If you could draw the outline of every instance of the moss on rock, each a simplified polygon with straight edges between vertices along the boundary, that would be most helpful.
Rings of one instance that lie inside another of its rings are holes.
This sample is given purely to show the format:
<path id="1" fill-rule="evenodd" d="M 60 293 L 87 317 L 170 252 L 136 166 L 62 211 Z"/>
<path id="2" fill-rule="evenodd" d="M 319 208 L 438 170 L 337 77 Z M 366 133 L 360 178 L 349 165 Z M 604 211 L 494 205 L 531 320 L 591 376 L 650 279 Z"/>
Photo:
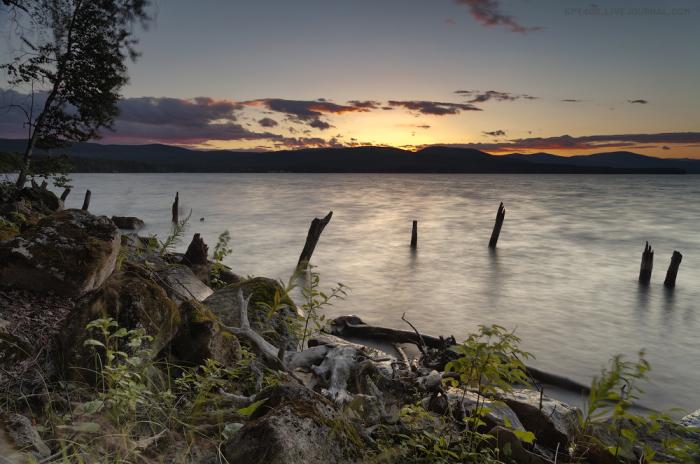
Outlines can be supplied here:
<path id="1" fill-rule="evenodd" d="M 64 357 L 60 362 L 64 378 L 90 380 L 95 377 L 89 373 L 96 368 L 96 358 L 93 350 L 84 346 L 84 341 L 94 336 L 85 328 L 89 322 L 102 318 L 111 318 L 117 321 L 120 327 L 128 329 L 143 328 L 147 334 L 153 337 L 151 344 L 152 353 L 156 355 L 173 339 L 180 325 L 180 314 L 175 304 L 166 294 L 163 289 L 145 275 L 133 268 L 111 276 L 99 290 L 87 295 L 77 302 L 75 309 L 60 332 L 61 352 Z"/>

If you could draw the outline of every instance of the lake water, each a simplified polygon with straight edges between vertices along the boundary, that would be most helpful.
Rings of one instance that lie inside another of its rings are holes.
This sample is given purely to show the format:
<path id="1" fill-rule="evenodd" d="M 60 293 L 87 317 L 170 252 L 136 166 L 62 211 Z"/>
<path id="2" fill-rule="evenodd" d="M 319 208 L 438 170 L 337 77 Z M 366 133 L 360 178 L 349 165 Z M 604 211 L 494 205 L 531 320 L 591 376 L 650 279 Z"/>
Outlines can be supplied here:
<path id="1" fill-rule="evenodd" d="M 212 249 L 219 232 L 230 230 L 234 253 L 225 260 L 237 273 L 287 279 L 297 262 L 311 219 L 333 210 L 333 218 L 323 234 L 313 258 L 325 287 L 340 281 L 352 288 L 350 296 L 327 311 L 330 316 L 355 313 L 369 323 L 406 328 L 400 319 L 403 312 L 424 333 L 454 335 L 461 340 L 481 324 L 497 324 L 516 329 L 525 349 L 536 354 L 535 366 L 587 383 L 614 353 L 623 353 L 632 358 L 644 347 L 653 368 L 645 402 L 656 408 L 681 407 L 691 411 L 700 407 L 700 368 L 700 176 L 478 175 L 268 174 L 76 174 L 67 207 L 80 207 L 86 187 L 92 190 L 91 212 L 102 214 L 135 215 L 147 221 L 144 233 L 167 235 L 174 192 L 180 191 L 181 217 L 192 209 L 192 218 L 183 249 L 196 231 L 202 234 Z M 649 289 L 640 288 L 637 281 L 642 250 L 647 239 L 655 249 L 655 269 Z M 496 253 L 487 247 L 499 201 L 503 201 L 508 210 Z M 675 291 L 667 291 L 662 284 L 674 249 L 684 254 Z M 418 251 L 412 254 L 409 246 L 413 220 L 418 219 Z"/>

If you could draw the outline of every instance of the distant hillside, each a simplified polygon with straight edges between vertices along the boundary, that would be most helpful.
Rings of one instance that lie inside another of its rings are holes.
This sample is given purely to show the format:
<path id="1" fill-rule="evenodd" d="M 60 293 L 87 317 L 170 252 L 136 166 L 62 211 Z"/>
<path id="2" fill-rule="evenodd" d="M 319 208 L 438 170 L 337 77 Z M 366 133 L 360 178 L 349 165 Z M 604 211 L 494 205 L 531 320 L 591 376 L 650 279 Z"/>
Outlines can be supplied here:
<path id="1" fill-rule="evenodd" d="M 243 152 L 223 150 L 201 151 L 159 144 L 143 145 L 105 145 L 93 143 L 82 143 L 63 150 L 53 150 L 51 154 L 68 153 L 75 168 L 73 172 L 270 172 L 365 173 L 561 173 L 671 173 L 700 172 L 700 160 L 667 160 L 624 152 L 602 154 L 567 158 L 548 154 L 494 156 L 479 150 L 433 146 L 414 152 L 388 147 L 370 147 L 311 149 L 269 152 Z M 21 152 L 25 144 L 22 140 L 0 139 L 0 152 Z"/>

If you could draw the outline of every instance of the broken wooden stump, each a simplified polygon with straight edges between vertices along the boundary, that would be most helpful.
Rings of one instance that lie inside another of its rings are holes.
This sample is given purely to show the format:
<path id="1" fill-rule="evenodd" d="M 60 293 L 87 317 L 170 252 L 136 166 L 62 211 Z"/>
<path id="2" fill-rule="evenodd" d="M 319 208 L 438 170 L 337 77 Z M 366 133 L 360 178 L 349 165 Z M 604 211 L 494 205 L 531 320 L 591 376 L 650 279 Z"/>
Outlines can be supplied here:
<path id="1" fill-rule="evenodd" d="M 489 248 L 494 249 L 496 248 L 497 243 L 504 220 L 505 216 L 505 208 L 502 202 L 501 202 L 498 209 L 495 223 L 490 240 L 489 244 Z"/>
<path id="2" fill-rule="evenodd" d="M 675 287 L 678 270 L 682 260 L 682 254 L 677 251 L 674 251 L 671 260 L 664 283 L 664 287 L 671 289 Z"/>
<path id="3" fill-rule="evenodd" d="M 208 247 L 201 237 L 199 233 L 195 233 L 191 242 L 187 249 L 182 261 L 185 264 L 189 266 L 202 265 L 207 265 L 208 261 L 207 257 L 208 253 Z"/>
<path id="4" fill-rule="evenodd" d="M 417 247 L 417 220 L 413 220 L 412 229 L 411 241 L 410 245 L 411 249 L 416 249 Z"/>
<path id="5" fill-rule="evenodd" d="M 174 201 L 172 205 L 172 223 L 177 224 L 179 221 L 179 192 L 176 192 L 175 200 Z"/>
<path id="6" fill-rule="evenodd" d="M 81 209 L 84 211 L 88 211 L 91 197 L 91 191 L 88 189 L 85 194 L 84 201 Z"/>
<path id="7" fill-rule="evenodd" d="M 71 188 L 67 187 L 69 188 L 65 188 L 60 198 L 61 200 L 65 202 L 65 201 L 70 193 L 71 193 Z"/>
<path id="8" fill-rule="evenodd" d="M 653 266 L 653 261 L 654 253 L 647 240 L 642 256 L 639 277 L 639 282 L 645 285 L 649 285 L 651 277 Z"/>
<path id="9" fill-rule="evenodd" d="M 42 190 L 46 190 L 48 186 L 48 182 L 45 180 L 43 180 L 40 186 L 40 187 Z"/>
<path id="10" fill-rule="evenodd" d="M 309 229 L 304 247 L 300 255 L 297 267 L 298 270 L 304 268 L 308 265 L 319 239 L 321 234 L 328 223 L 330 222 L 333 212 L 331 211 L 323 219 L 314 218 Z"/>

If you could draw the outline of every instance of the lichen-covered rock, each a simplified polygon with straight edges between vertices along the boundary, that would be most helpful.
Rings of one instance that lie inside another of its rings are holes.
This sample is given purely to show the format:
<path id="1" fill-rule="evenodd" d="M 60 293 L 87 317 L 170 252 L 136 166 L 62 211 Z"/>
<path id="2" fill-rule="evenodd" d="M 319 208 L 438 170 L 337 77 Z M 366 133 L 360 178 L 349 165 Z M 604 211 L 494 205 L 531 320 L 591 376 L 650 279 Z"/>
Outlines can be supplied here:
<path id="1" fill-rule="evenodd" d="M 12 463 L 24 463 L 35 462 L 50 455 L 51 451 L 41 438 L 29 419 L 23 415 L 17 414 L 7 414 L 0 417 L 0 457 Z M 1 459 L 0 462 L 6 462 Z"/>
<path id="2" fill-rule="evenodd" d="M 700 429 L 700 408 L 692 413 L 685 416 L 680 420 L 680 424 L 688 427 Z"/>
<path id="3" fill-rule="evenodd" d="M 224 443 L 222 450 L 225 457 L 229 462 L 240 464 L 340 464 L 356 462 L 362 447 L 362 441 L 357 430 L 328 400 L 314 392 L 299 385 L 289 384 L 282 384 L 263 391 L 255 400 L 267 400 L 256 411 L 249 422 L 231 439 Z"/>
<path id="4" fill-rule="evenodd" d="M 67 296 L 79 296 L 100 286 L 114 270 L 120 245 L 120 235 L 115 225 L 107 218 L 103 216 L 98 217 L 82 210 L 66 210 L 44 218 L 11 240 L 0 243 L 0 282 L 6 286 L 42 292 L 52 292 Z"/>
<path id="5" fill-rule="evenodd" d="M 156 271 L 159 282 L 168 294 L 168 296 L 180 304 L 193 299 L 197 301 L 202 301 L 214 293 L 212 289 L 203 283 L 192 271 L 189 267 L 179 264 L 170 264 Z"/>
<path id="6" fill-rule="evenodd" d="M 497 426 L 490 430 L 489 435 L 494 437 L 494 446 L 499 449 L 505 458 L 510 461 L 520 464 L 546 464 L 550 462 L 544 458 L 525 449 L 522 443 L 511 429 L 501 426 Z"/>
<path id="7" fill-rule="evenodd" d="M 279 283 L 272 279 L 261 277 L 256 277 L 229 286 L 216 291 L 203 302 L 225 325 L 240 327 L 240 302 L 238 298 L 238 291 L 242 290 L 244 297 L 251 296 L 249 306 L 249 316 L 251 327 L 276 346 L 284 345 L 288 349 L 294 349 L 299 342 L 292 329 L 293 324 L 298 323 L 299 317 L 296 307 L 291 299 L 284 295 L 283 289 Z M 274 307 L 276 293 L 281 296 L 279 300 L 280 306 L 276 311 L 270 311 L 270 307 Z"/>
<path id="8" fill-rule="evenodd" d="M 136 230 L 141 229 L 144 225 L 144 221 L 137 217 L 129 216 L 112 216 L 111 220 L 119 229 L 130 230 Z"/>
<path id="9" fill-rule="evenodd" d="M 238 339 L 231 333 L 223 328 L 215 315 L 201 303 L 194 301 L 187 301 L 180 306 L 180 311 L 182 318 L 182 322 L 177 334 L 171 343 L 170 352 L 178 362 L 187 364 L 202 365 L 207 359 L 211 359 L 225 366 L 234 366 L 240 359 L 241 348 Z"/>
<path id="10" fill-rule="evenodd" d="M 154 337 L 149 347 L 155 357 L 174 337 L 180 324 L 180 315 L 176 305 L 156 283 L 137 269 L 129 266 L 126 270 L 115 274 L 108 279 L 101 288 L 78 301 L 74 310 L 68 318 L 59 336 L 62 347 L 60 352 L 64 359 L 59 360 L 65 378 L 91 380 L 95 377 L 90 372 L 96 368 L 97 361 L 94 350 L 84 345 L 85 340 L 96 336 L 85 328 L 91 321 L 102 318 L 113 318 L 121 328 L 130 329 L 143 328 L 148 336 Z"/>
<path id="11" fill-rule="evenodd" d="M 544 395 L 540 405 L 540 393 L 536 391 L 527 389 L 515 389 L 509 392 L 499 395 L 499 399 L 506 403 L 515 413 L 525 429 L 535 434 L 538 443 L 554 449 L 558 446 L 562 449 L 567 449 L 569 445 L 575 438 L 579 430 L 579 409 Z"/>

